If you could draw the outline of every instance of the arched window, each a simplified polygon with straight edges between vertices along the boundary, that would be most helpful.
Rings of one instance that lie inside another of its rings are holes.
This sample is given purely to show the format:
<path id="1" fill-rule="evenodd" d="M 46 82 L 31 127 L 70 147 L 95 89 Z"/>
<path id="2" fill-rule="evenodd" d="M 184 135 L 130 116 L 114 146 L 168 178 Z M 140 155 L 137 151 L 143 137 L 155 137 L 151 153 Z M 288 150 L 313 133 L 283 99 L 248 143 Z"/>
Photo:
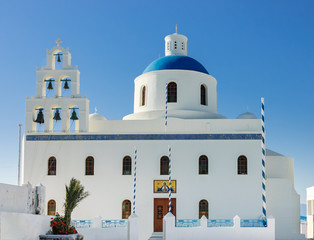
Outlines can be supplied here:
<path id="1" fill-rule="evenodd" d="M 131 202 L 128 200 L 124 200 L 122 204 L 122 219 L 128 219 L 128 218 L 131 214 Z"/>
<path id="2" fill-rule="evenodd" d="M 48 175 L 56 175 L 56 158 L 54 157 L 50 157 L 48 161 Z"/>
<path id="3" fill-rule="evenodd" d="M 199 174 L 208 174 L 208 160 L 207 156 L 203 155 L 199 157 Z"/>
<path id="4" fill-rule="evenodd" d="M 177 84 L 174 82 L 170 82 L 167 86 L 167 101 L 170 102 L 177 102 Z"/>
<path id="5" fill-rule="evenodd" d="M 132 161 L 130 156 L 125 156 L 123 159 L 123 175 L 131 175 L 132 171 L 131 166 L 132 168 Z"/>
<path id="6" fill-rule="evenodd" d="M 160 163 L 160 175 L 168 175 L 169 173 L 169 158 L 167 156 L 163 156 L 162 158 L 161 156 Z"/>
<path id="7" fill-rule="evenodd" d="M 86 158 L 85 171 L 85 175 L 94 175 L 94 158 L 90 156 Z"/>
<path id="8" fill-rule="evenodd" d="M 206 89 L 205 85 L 201 85 L 201 86 L 200 90 L 201 96 L 200 102 L 201 100 L 201 105 L 207 105 L 206 96 Z"/>
<path id="9" fill-rule="evenodd" d="M 199 218 L 200 218 L 204 215 L 207 219 L 208 217 L 208 201 L 203 199 L 203 201 L 202 199 L 199 203 Z"/>
<path id="10" fill-rule="evenodd" d="M 139 106 L 144 106 L 145 104 L 146 92 L 146 88 L 147 87 L 143 86 L 141 92 L 141 105 Z"/>
<path id="11" fill-rule="evenodd" d="M 47 215 L 55 215 L 56 213 L 56 204 L 55 200 L 49 200 L 48 203 L 47 211 Z"/>
<path id="12" fill-rule="evenodd" d="M 238 174 L 241 175 L 247 175 L 247 158 L 243 155 L 242 155 L 238 157 Z"/>

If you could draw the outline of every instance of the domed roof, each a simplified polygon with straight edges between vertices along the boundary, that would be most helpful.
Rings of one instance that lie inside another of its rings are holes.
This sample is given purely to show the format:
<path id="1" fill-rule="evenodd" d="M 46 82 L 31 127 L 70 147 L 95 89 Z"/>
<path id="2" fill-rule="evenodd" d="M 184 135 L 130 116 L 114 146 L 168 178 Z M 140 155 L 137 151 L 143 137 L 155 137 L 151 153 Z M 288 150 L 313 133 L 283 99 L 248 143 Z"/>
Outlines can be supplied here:
<path id="1" fill-rule="evenodd" d="M 169 55 L 171 56 L 166 56 L 158 59 L 154 61 L 149 65 L 147 67 L 144 71 L 143 73 L 152 72 L 150 71 L 167 70 L 187 70 L 201 72 L 207 74 L 209 74 L 202 64 L 192 58 L 187 56 L 177 55 Z"/>
<path id="2" fill-rule="evenodd" d="M 239 119 L 257 119 L 257 116 L 255 114 L 248 112 L 246 112 L 241 114 L 236 118 Z"/>
<path id="3" fill-rule="evenodd" d="M 97 113 L 94 113 L 89 115 L 89 120 L 105 120 L 107 119 L 103 116 Z"/>

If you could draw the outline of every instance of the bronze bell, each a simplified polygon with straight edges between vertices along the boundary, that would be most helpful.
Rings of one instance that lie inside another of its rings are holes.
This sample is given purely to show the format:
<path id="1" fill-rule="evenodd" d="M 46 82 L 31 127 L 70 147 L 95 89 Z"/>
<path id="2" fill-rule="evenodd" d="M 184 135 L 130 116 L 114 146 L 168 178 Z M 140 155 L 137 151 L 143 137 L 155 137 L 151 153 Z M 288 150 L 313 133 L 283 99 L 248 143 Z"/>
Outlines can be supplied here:
<path id="1" fill-rule="evenodd" d="M 65 80 L 65 82 L 63 88 L 65 89 L 69 89 L 68 80 Z"/>
<path id="2" fill-rule="evenodd" d="M 57 121 L 60 120 L 61 120 L 59 109 L 56 109 L 53 119 Z"/>
<path id="3" fill-rule="evenodd" d="M 37 117 L 35 121 L 36 122 L 40 124 L 44 123 L 44 115 L 42 111 L 44 109 L 39 109 Z"/>
<path id="4" fill-rule="evenodd" d="M 52 81 L 50 79 L 49 81 L 47 89 L 50 90 L 54 89 L 53 88 Z"/>
<path id="5" fill-rule="evenodd" d="M 62 54 L 57 54 L 58 58 L 57 57 L 57 62 L 61 63 L 59 62 L 61 62 L 61 58 L 60 55 Z"/>
<path id="6" fill-rule="evenodd" d="M 75 109 L 73 108 L 72 114 L 70 118 L 72 120 L 78 120 L 78 119 Z"/>

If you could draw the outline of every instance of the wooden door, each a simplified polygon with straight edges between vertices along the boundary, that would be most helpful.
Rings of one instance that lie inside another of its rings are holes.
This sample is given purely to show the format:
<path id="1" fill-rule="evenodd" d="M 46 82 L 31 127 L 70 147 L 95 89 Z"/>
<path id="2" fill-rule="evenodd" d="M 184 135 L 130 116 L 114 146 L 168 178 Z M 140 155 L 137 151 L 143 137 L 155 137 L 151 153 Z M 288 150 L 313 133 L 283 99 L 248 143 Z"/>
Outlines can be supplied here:
<path id="1" fill-rule="evenodd" d="M 169 199 L 167 198 L 155 198 L 154 201 L 154 232 L 162 232 L 163 230 L 163 217 L 168 213 L 168 209 Z M 173 197 L 171 201 L 172 209 L 172 213 L 175 217 L 176 215 L 176 199 L 174 198 Z"/>

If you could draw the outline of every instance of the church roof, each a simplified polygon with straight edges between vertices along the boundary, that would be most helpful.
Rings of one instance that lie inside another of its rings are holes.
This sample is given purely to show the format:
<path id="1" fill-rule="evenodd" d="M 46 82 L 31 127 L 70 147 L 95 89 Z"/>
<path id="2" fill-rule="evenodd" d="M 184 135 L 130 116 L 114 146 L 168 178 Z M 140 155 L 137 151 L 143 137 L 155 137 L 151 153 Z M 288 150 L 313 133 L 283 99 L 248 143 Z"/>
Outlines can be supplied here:
<path id="1" fill-rule="evenodd" d="M 236 118 L 239 119 L 257 119 L 257 116 L 255 114 L 248 112 L 246 112 L 241 114 Z"/>
<path id="2" fill-rule="evenodd" d="M 95 112 L 95 113 L 89 115 L 89 120 L 105 120 L 107 119 L 103 116 Z"/>
<path id="3" fill-rule="evenodd" d="M 266 149 L 266 156 L 285 156 L 281 154 L 276 152 L 269 149 Z"/>
<path id="4" fill-rule="evenodd" d="M 164 70 L 187 70 L 201 72 L 207 74 L 209 74 L 203 65 L 196 60 L 192 58 L 187 56 L 177 55 L 169 55 L 171 56 L 167 56 L 157 59 L 147 66 L 143 73 L 145 73 L 153 71 Z"/>

